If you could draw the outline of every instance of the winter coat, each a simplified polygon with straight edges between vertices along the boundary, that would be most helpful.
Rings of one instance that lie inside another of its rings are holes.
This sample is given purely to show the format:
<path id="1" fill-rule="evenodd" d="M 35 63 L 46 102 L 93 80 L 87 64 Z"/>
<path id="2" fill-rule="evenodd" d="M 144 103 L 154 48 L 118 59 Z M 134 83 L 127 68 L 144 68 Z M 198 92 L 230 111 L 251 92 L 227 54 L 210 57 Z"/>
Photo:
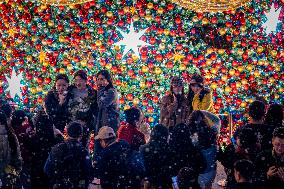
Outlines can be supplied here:
<path id="1" fill-rule="evenodd" d="M 76 98 L 75 100 L 75 93 L 74 91 L 76 87 L 72 85 L 68 88 L 68 92 L 70 96 L 68 101 L 68 111 L 71 117 L 71 121 L 75 121 L 79 119 L 85 122 L 86 123 L 88 128 L 92 130 L 94 129 L 95 123 L 95 119 L 97 115 L 98 111 L 98 105 L 96 100 L 97 98 L 97 91 L 92 88 L 91 86 L 87 85 L 88 95 L 85 99 L 80 98 Z"/>
<path id="2" fill-rule="evenodd" d="M 118 95 L 116 89 L 109 86 L 106 87 L 102 88 L 101 87 L 98 91 L 97 99 L 98 109 L 98 115 L 96 125 L 96 132 L 98 132 L 101 127 L 104 126 L 108 126 L 114 129 L 115 133 L 118 129 L 119 125 L 119 118 L 120 112 L 119 114 L 118 99 Z"/>
<path id="3" fill-rule="evenodd" d="M 284 187 L 284 181 L 281 181 L 281 179 L 279 177 L 267 178 L 267 173 L 270 167 L 274 166 L 277 167 L 284 167 L 284 156 L 282 156 L 282 158 L 276 156 L 274 152 L 272 151 L 266 151 L 268 152 L 263 152 L 257 156 L 256 163 L 255 162 L 256 172 L 256 179 L 257 177 L 256 183 L 259 188 L 283 189 Z"/>
<path id="4" fill-rule="evenodd" d="M 89 183 L 91 179 L 91 174 L 92 168 L 90 158 L 87 150 L 83 147 L 81 143 L 74 139 L 70 139 L 65 142 L 60 144 L 59 144 L 52 148 L 44 167 L 44 173 L 48 176 L 50 183 L 50 188 L 57 187 L 60 189 L 71 188 L 83 189 L 87 189 Z"/>
<path id="5" fill-rule="evenodd" d="M 12 137 L 14 141 L 13 141 L 16 145 L 15 153 L 12 153 L 11 145 L 9 142 L 8 137 L 8 133 L 6 129 L 6 128 L 1 126 L 0 129 L 0 178 L 2 182 L 2 187 L 3 189 L 10 188 L 21 188 L 21 185 L 19 181 L 19 174 L 22 169 L 22 165 L 23 163 L 21 155 L 20 146 L 17 137 L 13 133 Z"/>
<path id="6" fill-rule="evenodd" d="M 206 167 L 206 162 L 200 150 L 194 147 L 188 147 L 176 148 L 172 146 L 170 148 L 170 164 L 172 169 L 171 170 L 171 176 L 177 176 L 179 170 L 185 167 L 190 167 L 194 170 L 195 170 L 197 174 L 200 174 L 204 172 Z"/>
<path id="7" fill-rule="evenodd" d="M 144 145 L 140 147 L 140 151 L 143 157 L 145 163 L 146 173 L 146 180 L 148 180 L 154 188 L 158 188 L 161 189 L 166 188 L 170 188 L 171 184 L 170 169 L 170 152 L 169 147 L 167 143 L 160 143 L 156 141 L 150 141 L 149 143 Z"/>
<path id="8" fill-rule="evenodd" d="M 256 145 L 250 149 L 248 149 L 246 150 L 237 146 L 236 147 L 232 144 L 229 144 L 226 148 L 225 150 L 220 157 L 221 157 L 219 160 L 224 167 L 226 171 L 228 184 L 226 185 L 231 186 L 233 186 L 236 182 L 234 176 L 234 164 L 236 161 L 244 159 L 249 160 L 253 163 L 255 163 L 257 155 L 261 153 L 260 145 Z"/>
<path id="9" fill-rule="evenodd" d="M 185 123 L 186 119 L 189 115 L 189 109 L 187 103 L 186 96 L 185 98 L 184 94 L 179 103 L 175 103 L 173 102 L 174 100 L 173 94 L 169 93 L 161 99 L 160 110 L 160 123 L 169 128 L 181 123 Z"/>
<path id="10" fill-rule="evenodd" d="M 104 149 L 101 152 L 97 161 L 97 163 L 95 166 L 95 175 L 100 179 L 101 185 L 103 189 L 139 189 L 140 187 L 140 183 L 133 182 L 131 172 L 129 172 L 127 159 L 126 157 L 130 150 L 130 147 L 125 141 L 122 140 L 115 142 Z"/>
<path id="11" fill-rule="evenodd" d="M 59 100 L 55 90 L 50 90 L 45 98 L 45 99 L 44 103 L 46 111 L 49 116 L 52 120 L 56 128 L 63 132 L 66 125 L 67 124 L 68 124 L 70 120 L 70 116 L 68 110 L 68 105 L 70 97 L 70 96 L 71 95 L 67 94 L 65 101 L 62 105 L 59 105 Z"/>
<path id="12" fill-rule="evenodd" d="M 54 145 L 55 146 L 58 142 L 58 140 L 53 136 L 48 137 L 44 136 L 44 137 L 38 134 L 34 134 L 30 140 L 30 151 L 32 155 L 31 168 L 31 187 L 34 188 L 47 189 L 48 187 L 48 179 L 43 170 L 45 163 L 48 157 L 48 155 Z"/>
<path id="13" fill-rule="evenodd" d="M 248 124 L 242 127 L 238 127 L 235 132 L 233 136 L 236 139 L 238 135 L 243 128 L 250 128 L 256 133 L 258 140 L 258 141 L 261 145 L 261 150 L 266 151 L 270 151 L 272 148 L 272 138 L 273 132 L 276 127 L 274 126 L 263 124 Z"/>
<path id="14" fill-rule="evenodd" d="M 132 149 L 136 150 L 138 151 L 140 146 L 146 143 L 145 139 L 145 135 L 141 132 L 134 126 L 130 125 L 129 123 L 123 122 L 122 122 L 120 127 L 119 128 L 117 133 L 118 135 L 118 139 L 122 139 L 128 142 Z"/>
<path id="15" fill-rule="evenodd" d="M 206 110 L 213 113 L 215 112 L 214 108 L 212 93 L 211 91 L 207 91 L 204 95 L 201 101 L 200 94 L 195 94 L 192 101 L 192 107 L 193 111 L 196 110 Z"/>

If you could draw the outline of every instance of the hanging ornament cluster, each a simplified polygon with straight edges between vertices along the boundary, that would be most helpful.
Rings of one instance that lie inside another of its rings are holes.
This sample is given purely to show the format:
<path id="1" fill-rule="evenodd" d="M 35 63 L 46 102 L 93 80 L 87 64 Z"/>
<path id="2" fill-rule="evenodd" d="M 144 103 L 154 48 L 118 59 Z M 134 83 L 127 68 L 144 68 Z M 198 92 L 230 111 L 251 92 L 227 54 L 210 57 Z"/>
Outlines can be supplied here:
<path id="1" fill-rule="evenodd" d="M 125 0 L 112 1 L 108 0 L 92 1 L 82 4 L 63 6 L 54 6 L 19 0 L 6 0 L 0 7 L 0 94 L 5 98 L 13 98 L 18 104 L 32 109 L 43 103 L 45 95 L 54 85 L 55 76 L 60 73 L 65 73 L 72 79 L 74 72 L 80 69 L 87 70 L 89 84 L 96 89 L 96 73 L 103 68 L 109 70 L 113 76 L 114 85 L 120 93 L 119 100 L 121 111 L 134 105 L 142 108 L 149 122 L 153 125 L 159 121 L 159 101 L 170 87 L 170 78 L 175 75 L 182 77 L 186 83 L 192 74 L 198 72 L 205 76 L 205 84 L 212 88 L 214 99 L 214 107 L 217 113 L 233 113 L 236 126 L 243 121 L 242 115 L 249 103 L 258 98 L 262 98 L 270 102 L 282 103 L 284 98 L 284 52 L 283 48 L 284 38 L 283 2 L 279 0 L 253 0 L 244 7 L 231 11 L 212 13 L 202 13 L 189 10 L 165 0 L 137 0 L 136 2 Z M 276 11 L 278 16 L 275 27 L 272 31 L 266 28 L 266 21 L 271 19 L 267 14 Z"/>
<path id="2" fill-rule="evenodd" d="M 194 11 L 203 12 L 219 12 L 231 10 L 234 10 L 240 7 L 245 5 L 246 3 L 250 1 L 251 0 L 237 0 L 233 1 L 227 0 L 212 0 L 214 1 L 206 0 L 170 0 L 174 3 L 179 5 L 183 7 Z"/>

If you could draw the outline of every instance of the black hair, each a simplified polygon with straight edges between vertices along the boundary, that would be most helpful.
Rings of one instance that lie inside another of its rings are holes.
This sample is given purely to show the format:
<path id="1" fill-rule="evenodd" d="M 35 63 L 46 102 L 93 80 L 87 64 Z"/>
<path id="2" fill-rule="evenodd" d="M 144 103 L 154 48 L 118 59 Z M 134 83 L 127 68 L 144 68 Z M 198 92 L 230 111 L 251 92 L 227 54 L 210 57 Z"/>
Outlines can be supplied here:
<path id="1" fill-rule="evenodd" d="M 77 71 L 74 75 L 74 78 L 78 76 L 82 79 L 86 81 L 88 80 L 87 74 L 86 71 L 82 70 Z"/>
<path id="2" fill-rule="evenodd" d="M 240 160 L 239 160 L 234 163 L 234 167 L 235 171 L 239 172 L 239 173 L 241 176 L 242 177 L 248 181 L 252 179 L 254 171 L 254 166 L 252 162 L 248 160 L 244 159 Z"/>
<path id="3" fill-rule="evenodd" d="M 107 87 L 106 85 L 106 88 L 113 88 L 114 87 L 113 84 L 112 77 L 110 73 L 106 70 L 102 70 L 97 73 L 97 77 L 100 75 L 104 76 L 104 77 L 108 82 L 109 83 Z"/>
<path id="4" fill-rule="evenodd" d="M 1 102 L 0 104 L 0 108 L 5 114 L 7 118 L 10 118 L 12 114 L 12 108 L 10 104 L 9 103 Z"/>
<path id="5" fill-rule="evenodd" d="M 125 113 L 126 122 L 134 126 L 136 126 L 136 121 L 139 121 L 141 115 L 141 111 L 137 108 L 136 107 L 132 107 L 129 109 L 125 110 L 124 114 Z"/>
<path id="6" fill-rule="evenodd" d="M 39 111 L 34 118 L 34 121 L 37 135 L 44 137 L 50 138 L 54 138 L 53 126 L 53 122 L 52 121 L 47 114 L 43 111 Z"/>
<path id="7" fill-rule="evenodd" d="M 241 147 L 245 149 L 250 148 L 250 149 L 255 147 L 255 146 L 257 142 L 257 136 L 255 132 L 250 128 L 247 128 L 245 127 L 241 129 L 239 134 L 238 137 L 240 141 Z"/>
<path id="8" fill-rule="evenodd" d="M 186 124 L 182 123 L 180 124 L 176 124 L 178 125 L 174 126 L 171 132 L 170 140 L 169 143 L 170 147 L 174 149 L 178 149 L 180 150 L 184 148 L 188 149 L 193 148 L 193 146 L 191 138 L 191 133 L 189 128 Z"/>
<path id="9" fill-rule="evenodd" d="M 197 84 L 198 83 L 203 84 L 204 80 L 204 79 L 201 75 L 197 74 L 194 74 L 191 78 L 191 80 L 195 80 Z"/>
<path id="10" fill-rule="evenodd" d="M 168 138 L 169 134 L 168 128 L 161 124 L 157 124 L 152 130 L 150 136 L 150 142 L 166 143 Z"/>
<path id="11" fill-rule="evenodd" d="M 57 82 L 59 80 L 63 80 L 67 82 L 68 83 L 69 83 L 69 79 L 67 75 L 65 74 L 58 74 L 56 77 L 55 82 Z"/>
<path id="12" fill-rule="evenodd" d="M 68 136 L 69 136 L 73 138 L 78 138 L 82 136 L 83 132 L 83 128 L 81 124 L 81 123 L 74 121 L 70 123 L 67 126 L 67 132 Z"/>
<path id="13" fill-rule="evenodd" d="M 11 124 L 13 128 L 14 129 L 21 126 L 23 122 L 24 122 L 27 115 L 25 111 L 21 110 L 17 110 L 13 112 L 12 115 Z"/>
<path id="14" fill-rule="evenodd" d="M 269 125 L 272 125 L 276 127 L 280 127 L 282 126 L 283 118 L 283 109 L 281 105 L 279 104 L 271 104 L 269 107 L 265 116 L 265 123 Z"/>
<path id="15" fill-rule="evenodd" d="M 255 101 L 251 104 L 250 103 L 249 110 L 249 116 L 255 120 L 260 120 L 264 117 L 265 113 L 265 104 L 262 102 L 257 100 Z"/>
<path id="16" fill-rule="evenodd" d="M 185 168 L 180 169 L 178 173 L 177 178 L 178 188 L 180 189 L 184 189 L 195 188 L 198 183 L 198 175 L 194 169 L 187 167 L 183 167 Z"/>
<path id="17" fill-rule="evenodd" d="M 284 127 L 279 127 L 275 129 L 274 128 L 273 137 L 274 138 L 276 138 L 277 137 L 281 139 L 284 139 Z"/>

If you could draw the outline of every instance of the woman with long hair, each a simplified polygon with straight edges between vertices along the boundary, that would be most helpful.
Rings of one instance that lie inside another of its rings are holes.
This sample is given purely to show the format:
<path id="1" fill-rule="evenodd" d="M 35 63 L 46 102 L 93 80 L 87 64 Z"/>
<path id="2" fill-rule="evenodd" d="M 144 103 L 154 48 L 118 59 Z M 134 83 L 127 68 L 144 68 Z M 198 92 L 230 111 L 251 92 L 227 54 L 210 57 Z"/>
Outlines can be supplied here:
<path id="1" fill-rule="evenodd" d="M 7 124 L 7 118 L 4 112 L 0 111 L 0 148 L 1 146 L 0 155 L 0 179 L 2 183 L 2 185 L 1 189 L 20 188 L 22 188 L 20 181 L 19 175 L 22 169 L 22 161 L 19 143 L 17 138 L 12 127 Z"/>
<path id="2" fill-rule="evenodd" d="M 118 96 L 117 92 L 113 85 L 111 74 L 106 70 L 102 70 L 98 72 L 97 77 L 98 94 L 97 96 L 98 112 L 96 128 L 96 133 L 103 126 L 108 126 L 114 129 L 115 133 L 118 129 L 119 125 L 119 117 Z"/>
<path id="3" fill-rule="evenodd" d="M 204 86 L 204 80 L 202 76 L 197 74 L 196 74 L 192 76 L 191 79 L 189 86 L 188 97 L 187 95 L 188 105 L 189 107 L 191 112 L 195 110 L 206 110 L 213 113 L 215 112 L 213 105 L 212 91 Z"/>
<path id="4" fill-rule="evenodd" d="M 45 98 L 45 104 L 44 102 L 45 110 L 49 116 L 52 120 L 56 128 L 63 132 L 65 127 L 68 122 L 69 118 L 68 113 L 68 107 L 67 107 L 69 99 L 68 91 L 69 81 L 68 76 L 64 74 L 60 74 L 56 76 L 55 83 L 54 87 L 50 90 Z"/>
<path id="5" fill-rule="evenodd" d="M 200 149 L 206 161 L 206 168 L 204 172 L 200 174 L 198 180 L 200 185 L 202 189 L 208 189 L 212 187 L 212 184 L 216 175 L 217 161 L 217 139 L 221 126 L 221 122 L 219 118 L 215 115 L 207 111 L 203 110 L 198 110 L 192 112 L 187 123 L 191 132 L 191 136 L 193 144 L 199 149 Z"/>
<path id="6" fill-rule="evenodd" d="M 160 116 L 160 123 L 164 125 L 171 130 L 176 125 L 182 123 L 184 123 L 186 118 L 188 117 L 188 111 L 189 111 L 186 98 L 184 91 L 184 85 L 182 79 L 176 76 L 175 76 L 171 79 L 171 83 L 170 90 L 161 100 L 160 111 L 161 109 Z"/>
<path id="7" fill-rule="evenodd" d="M 198 175 L 202 173 L 205 170 L 206 166 L 206 162 L 201 152 L 201 150 L 194 146 L 191 139 L 191 133 L 189 127 L 185 124 L 179 124 L 174 127 L 170 136 L 169 145 L 170 150 L 171 164 L 170 164 L 172 168 L 171 172 L 171 176 L 177 176 L 178 173 L 181 168 L 186 167 L 190 167 L 194 170 L 195 170 Z"/>

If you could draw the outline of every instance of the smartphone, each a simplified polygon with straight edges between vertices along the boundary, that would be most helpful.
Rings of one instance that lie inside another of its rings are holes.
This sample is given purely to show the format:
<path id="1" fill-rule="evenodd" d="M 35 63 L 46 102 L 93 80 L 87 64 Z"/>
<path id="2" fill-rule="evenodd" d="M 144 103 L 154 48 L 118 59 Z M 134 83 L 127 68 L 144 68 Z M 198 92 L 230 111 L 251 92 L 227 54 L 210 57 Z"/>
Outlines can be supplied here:
<path id="1" fill-rule="evenodd" d="M 179 189 L 177 181 L 177 176 L 173 177 L 172 178 L 172 183 L 173 189 Z"/>

